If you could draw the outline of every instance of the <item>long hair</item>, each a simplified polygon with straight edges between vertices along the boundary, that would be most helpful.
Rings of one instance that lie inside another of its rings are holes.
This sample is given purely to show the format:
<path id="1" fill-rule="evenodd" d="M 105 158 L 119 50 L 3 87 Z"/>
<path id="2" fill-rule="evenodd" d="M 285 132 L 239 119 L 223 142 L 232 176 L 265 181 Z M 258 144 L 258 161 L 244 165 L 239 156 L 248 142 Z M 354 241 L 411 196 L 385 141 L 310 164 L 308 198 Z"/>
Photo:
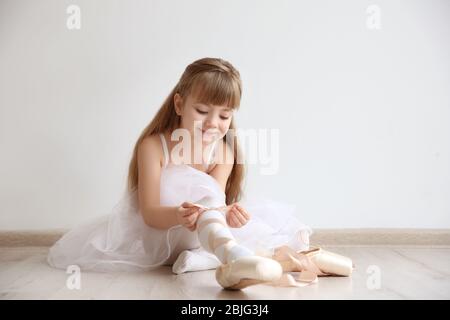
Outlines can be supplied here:
<path id="1" fill-rule="evenodd" d="M 174 96 L 177 92 L 184 99 L 191 94 L 196 97 L 198 101 L 205 104 L 224 105 L 224 104 L 233 109 L 239 108 L 242 91 L 242 85 L 239 72 L 228 62 L 222 59 L 216 58 L 204 58 L 196 61 L 187 66 L 179 81 L 167 97 L 155 116 L 142 132 L 139 137 L 135 145 L 129 166 L 127 191 L 131 192 L 137 189 L 138 185 L 138 173 L 137 154 L 140 143 L 147 137 L 152 135 L 174 130 L 180 127 L 181 118 L 176 114 L 174 104 Z M 236 135 L 232 136 L 232 141 L 225 135 L 223 138 L 224 142 L 229 144 L 233 149 L 234 157 L 234 162 L 233 167 L 227 182 L 225 192 L 227 205 L 240 200 L 242 195 L 242 185 L 244 174 L 244 165 L 239 161 L 241 152 Z M 230 124 L 230 129 L 235 132 L 234 118 Z"/>

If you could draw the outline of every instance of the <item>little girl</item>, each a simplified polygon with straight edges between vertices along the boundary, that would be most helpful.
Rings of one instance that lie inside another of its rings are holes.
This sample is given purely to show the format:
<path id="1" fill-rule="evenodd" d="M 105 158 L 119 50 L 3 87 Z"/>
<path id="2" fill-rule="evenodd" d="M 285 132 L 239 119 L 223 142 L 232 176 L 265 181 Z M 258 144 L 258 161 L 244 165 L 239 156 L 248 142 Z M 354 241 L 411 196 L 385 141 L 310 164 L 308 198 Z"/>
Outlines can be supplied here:
<path id="1" fill-rule="evenodd" d="M 217 268 L 216 279 L 225 288 L 241 288 L 256 283 L 278 280 L 282 272 L 281 264 L 270 258 L 278 247 L 287 246 L 297 251 L 308 250 L 311 230 L 296 219 L 290 206 L 267 200 L 256 202 L 240 202 L 243 176 L 243 164 L 238 162 L 239 149 L 236 137 L 230 134 L 235 127 L 232 117 L 239 106 L 242 92 L 240 74 L 230 63 L 221 59 L 205 58 L 196 61 L 189 65 L 153 119 L 143 131 L 136 143 L 130 165 L 127 192 L 110 214 L 75 228 L 66 234 L 49 250 L 48 263 L 54 267 L 65 268 L 70 265 L 77 265 L 84 270 L 106 271 L 125 270 L 146 270 L 163 265 L 171 265 L 174 273 Z M 200 144 L 201 153 L 195 152 Z"/>

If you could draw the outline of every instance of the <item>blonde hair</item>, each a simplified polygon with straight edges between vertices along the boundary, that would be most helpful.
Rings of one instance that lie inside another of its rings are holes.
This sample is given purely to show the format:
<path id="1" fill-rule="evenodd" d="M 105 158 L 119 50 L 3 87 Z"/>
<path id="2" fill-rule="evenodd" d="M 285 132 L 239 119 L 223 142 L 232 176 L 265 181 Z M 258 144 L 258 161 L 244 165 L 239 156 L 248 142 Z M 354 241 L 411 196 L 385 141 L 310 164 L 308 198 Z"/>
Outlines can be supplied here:
<path id="1" fill-rule="evenodd" d="M 227 104 L 227 106 L 233 109 L 239 108 L 242 91 L 242 85 L 239 72 L 228 62 L 222 59 L 216 58 L 204 58 L 196 61 L 187 66 L 179 81 L 167 97 L 155 116 L 142 132 L 135 145 L 128 172 L 128 184 L 127 189 L 130 193 L 138 188 L 138 173 L 137 154 L 139 145 L 145 138 L 155 134 L 163 133 L 169 130 L 171 131 L 179 128 L 182 119 L 176 114 L 174 106 L 174 95 L 177 93 L 184 99 L 191 94 L 200 102 L 205 104 L 222 105 Z M 237 162 L 240 151 L 236 135 L 232 137 L 231 143 L 225 134 L 223 141 L 233 147 L 234 158 L 234 162 L 232 170 L 227 182 L 225 191 L 226 197 L 226 205 L 240 200 L 242 195 L 242 183 L 244 175 L 244 168 L 243 164 Z M 231 120 L 230 129 L 235 129 L 234 120 Z M 234 133 L 235 130 L 230 130 Z"/>

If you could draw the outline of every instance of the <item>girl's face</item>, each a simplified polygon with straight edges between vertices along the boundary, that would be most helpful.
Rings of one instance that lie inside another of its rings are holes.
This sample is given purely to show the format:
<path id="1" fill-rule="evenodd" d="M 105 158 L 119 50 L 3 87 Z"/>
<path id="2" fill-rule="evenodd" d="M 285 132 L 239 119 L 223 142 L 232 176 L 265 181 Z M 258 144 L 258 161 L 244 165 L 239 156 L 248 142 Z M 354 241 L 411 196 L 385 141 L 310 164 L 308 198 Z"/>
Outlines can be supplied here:
<path id="1" fill-rule="evenodd" d="M 182 98 L 177 92 L 174 97 L 175 110 L 177 114 L 181 116 L 181 127 L 190 131 L 192 141 L 194 133 L 202 136 L 202 140 L 204 144 L 209 144 L 224 137 L 229 129 L 233 114 L 233 110 L 225 105 L 221 106 L 215 105 L 208 105 L 195 101 L 190 94 L 184 102 Z"/>

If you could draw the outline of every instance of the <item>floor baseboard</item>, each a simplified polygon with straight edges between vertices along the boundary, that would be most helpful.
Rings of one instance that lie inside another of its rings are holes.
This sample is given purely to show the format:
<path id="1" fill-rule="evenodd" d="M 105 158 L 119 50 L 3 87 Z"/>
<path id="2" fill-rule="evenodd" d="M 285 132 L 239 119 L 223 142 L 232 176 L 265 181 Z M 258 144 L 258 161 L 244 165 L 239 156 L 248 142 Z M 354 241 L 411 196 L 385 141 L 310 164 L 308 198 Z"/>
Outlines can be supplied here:
<path id="1" fill-rule="evenodd" d="M 440 229 L 386 228 L 346 228 L 344 229 L 315 229 L 311 239 L 311 244 L 322 246 L 409 246 L 425 246 L 450 247 L 450 229 Z"/>
<path id="2" fill-rule="evenodd" d="M 347 228 L 345 229 L 314 229 L 314 232 L 310 239 L 311 245 L 318 246 L 425 246 L 450 247 L 450 229 L 424 229 L 370 228 Z M 51 246 L 68 230 L 42 230 L 38 231 L 32 230 L 28 230 L 0 231 L 0 247 L 41 246 Z"/>
<path id="3" fill-rule="evenodd" d="M 51 230 L 16 230 L 0 231 L 0 247 L 14 247 L 37 246 L 50 246 L 54 244 L 67 230 L 59 229 Z"/>

